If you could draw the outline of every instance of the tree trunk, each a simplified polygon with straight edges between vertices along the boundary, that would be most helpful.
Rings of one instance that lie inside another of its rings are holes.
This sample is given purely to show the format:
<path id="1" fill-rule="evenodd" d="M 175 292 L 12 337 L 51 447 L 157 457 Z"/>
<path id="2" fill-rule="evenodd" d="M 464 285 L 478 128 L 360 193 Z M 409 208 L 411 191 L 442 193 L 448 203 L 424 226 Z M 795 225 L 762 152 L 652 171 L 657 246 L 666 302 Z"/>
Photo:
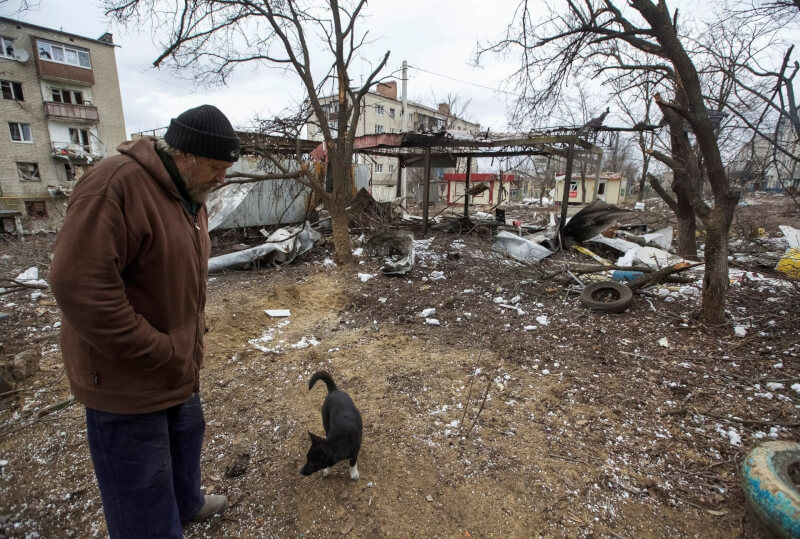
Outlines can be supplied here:
<path id="1" fill-rule="evenodd" d="M 677 255 L 688 260 L 697 260 L 696 223 L 695 214 L 692 208 L 688 208 L 688 212 L 680 211 L 676 213 L 677 223 Z"/>
<path id="2" fill-rule="evenodd" d="M 585 165 L 582 165 L 581 170 L 580 188 L 581 190 L 581 202 L 585 204 L 586 200 L 586 186 L 585 182 L 586 178 L 586 174 Z"/>
<path id="3" fill-rule="evenodd" d="M 705 256 L 705 268 L 703 281 L 702 302 L 702 320 L 710 324 L 724 324 L 725 300 L 729 284 L 728 265 L 728 234 L 733 213 L 733 208 L 715 206 L 706 222 L 707 234 L 704 252 Z"/>
<path id="4" fill-rule="evenodd" d="M 647 170 L 643 169 L 639 185 L 639 192 L 637 198 L 637 202 L 642 202 L 644 198 L 647 174 Z"/>
<path id="5" fill-rule="evenodd" d="M 334 203 L 330 209 L 335 253 L 335 260 L 338 265 L 348 265 L 354 263 L 348 225 L 349 221 L 347 213 L 343 205 Z"/>
<path id="6" fill-rule="evenodd" d="M 354 262 L 349 232 L 349 220 L 346 209 L 351 200 L 352 180 L 351 182 L 352 170 L 348 153 L 342 152 L 335 146 L 329 150 L 329 156 L 331 163 L 331 168 L 333 191 L 330 195 L 330 205 L 328 209 L 331 214 L 336 263 L 340 265 L 350 265 Z"/>
<path id="7" fill-rule="evenodd" d="M 696 219 L 696 211 L 684 185 L 676 181 L 673 185 L 673 190 L 676 196 L 674 210 L 677 222 L 677 254 L 682 257 L 691 260 L 697 260 Z M 676 180 L 680 179 L 682 175 L 676 174 Z M 684 182 L 689 181 L 683 178 Z"/>

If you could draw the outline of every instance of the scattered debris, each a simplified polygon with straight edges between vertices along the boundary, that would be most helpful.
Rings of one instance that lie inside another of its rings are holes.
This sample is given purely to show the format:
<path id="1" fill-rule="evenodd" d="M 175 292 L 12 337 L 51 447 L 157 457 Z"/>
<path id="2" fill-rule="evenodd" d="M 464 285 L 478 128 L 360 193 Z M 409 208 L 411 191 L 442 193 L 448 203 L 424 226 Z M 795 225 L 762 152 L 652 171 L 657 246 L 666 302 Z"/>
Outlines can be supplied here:
<path id="1" fill-rule="evenodd" d="M 580 303 L 590 310 L 612 313 L 621 313 L 631 304 L 633 297 L 632 290 L 627 286 L 618 282 L 612 281 L 603 281 L 590 284 L 581 291 L 580 298 Z"/>
<path id="2" fill-rule="evenodd" d="M 601 233 L 615 224 L 619 218 L 629 214 L 630 210 L 622 209 L 597 199 L 577 212 L 566 224 L 563 231 L 564 241 L 567 246 L 573 243 L 581 243 Z"/>
<path id="3" fill-rule="evenodd" d="M 263 311 L 269 316 L 273 318 L 286 317 L 290 316 L 290 309 L 268 309 Z"/>
<path id="4" fill-rule="evenodd" d="M 775 269 L 785 274 L 793 279 L 800 279 L 800 229 L 796 229 L 786 225 L 782 225 L 778 227 L 784 235 L 789 246 L 785 253 L 776 266 Z"/>
<path id="5" fill-rule="evenodd" d="M 381 270 L 383 274 L 394 275 L 404 275 L 412 268 L 415 262 L 415 253 L 413 236 L 407 232 L 388 232 L 374 235 L 367 239 L 365 246 L 365 250 L 368 256 L 375 257 L 384 257 L 384 265 Z"/>
<path id="6" fill-rule="evenodd" d="M 525 263 L 535 263 L 553 254 L 552 251 L 532 241 L 520 237 L 512 233 L 505 231 L 499 231 L 492 249 L 496 251 L 505 254 L 518 261 Z"/>
<path id="7" fill-rule="evenodd" d="M 310 224 L 307 220 L 303 226 L 288 227 L 277 229 L 268 236 L 266 243 L 252 248 L 215 257 L 209 259 L 208 269 L 209 273 L 213 273 L 232 268 L 246 268 L 255 262 L 259 262 L 269 265 L 275 265 L 290 263 L 298 256 L 309 250 L 321 237 L 320 233 L 311 228 Z"/>

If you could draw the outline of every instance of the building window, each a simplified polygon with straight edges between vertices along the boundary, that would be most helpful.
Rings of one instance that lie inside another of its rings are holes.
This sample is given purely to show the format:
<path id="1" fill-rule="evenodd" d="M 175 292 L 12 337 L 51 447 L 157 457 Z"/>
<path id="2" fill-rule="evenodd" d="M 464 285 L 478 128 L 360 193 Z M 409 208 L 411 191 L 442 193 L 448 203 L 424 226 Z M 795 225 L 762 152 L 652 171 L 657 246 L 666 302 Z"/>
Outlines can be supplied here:
<path id="1" fill-rule="evenodd" d="M 389 108 L 389 117 L 393 119 L 395 118 L 395 109 L 393 108 Z"/>
<path id="2" fill-rule="evenodd" d="M 39 40 L 37 40 L 38 53 L 40 59 L 53 62 L 66 64 L 84 68 L 91 69 L 89 53 L 87 50 L 79 49 Z"/>
<path id="3" fill-rule="evenodd" d="M 41 181 L 40 171 L 37 163 L 21 162 L 16 162 L 19 180 L 25 182 L 29 182 L 33 181 L 37 182 Z"/>
<path id="4" fill-rule="evenodd" d="M 52 100 L 59 103 L 78 104 L 84 104 L 82 91 L 53 88 L 52 91 Z"/>
<path id="5" fill-rule="evenodd" d="M 19 123 L 15 122 L 9 122 L 9 128 L 12 141 L 19 142 L 33 142 L 31 133 L 30 124 Z"/>
<path id="6" fill-rule="evenodd" d="M 32 219 L 47 219 L 48 217 L 46 205 L 45 201 L 25 201 L 25 206 L 28 217 Z"/>
<path id="7" fill-rule="evenodd" d="M 90 146 L 89 131 L 85 129 L 69 128 L 69 135 L 71 144 L 79 145 L 83 147 L 86 152 L 90 151 Z"/>
<path id="8" fill-rule="evenodd" d="M 0 80 L 0 90 L 2 91 L 2 95 L 4 99 L 20 101 L 24 101 L 22 89 L 22 84 L 19 82 Z"/>
<path id="9" fill-rule="evenodd" d="M 570 192 L 577 192 L 578 188 L 578 181 L 574 180 L 570 182 Z"/>
<path id="10" fill-rule="evenodd" d="M 605 181 L 600 181 L 599 185 L 598 186 L 598 195 L 605 195 L 607 182 Z"/>
<path id="11" fill-rule="evenodd" d="M 390 173 L 394 172 L 394 164 L 390 164 L 389 167 L 389 171 Z"/>
<path id="12" fill-rule="evenodd" d="M 382 105 L 375 105 L 376 115 L 381 116 L 385 115 L 384 114 L 384 106 Z"/>
<path id="13" fill-rule="evenodd" d="M 383 171 L 383 165 L 380 163 L 376 163 L 375 166 L 375 172 L 378 173 L 382 173 Z"/>
<path id="14" fill-rule="evenodd" d="M 15 51 L 14 40 L 10 38 L 0 36 L 0 57 L 15 58 Z"/>
<path id="15" fill-rule="evenodd" d="M 395 133 L 396 132 L 395 128 L 391 127 L 393 128 L 390 128 L 389 132 L 391 133 Z"/>
<path id="16" fill-rule="evenodd" d="M 376 134 L 385 132 L 384 131 L 384 127 L 381 125 L 376 124 L 375 127 L 375 132 Z"/>

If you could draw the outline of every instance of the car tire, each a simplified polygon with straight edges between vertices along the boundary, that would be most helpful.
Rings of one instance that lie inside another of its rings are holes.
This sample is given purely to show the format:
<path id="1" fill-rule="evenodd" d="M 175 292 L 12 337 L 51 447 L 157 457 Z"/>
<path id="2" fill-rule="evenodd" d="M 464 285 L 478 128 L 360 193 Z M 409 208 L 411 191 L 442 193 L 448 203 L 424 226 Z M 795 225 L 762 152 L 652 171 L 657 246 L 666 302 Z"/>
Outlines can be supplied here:
<path id="1" fill-rule="evenodd" d="M 747 502 L 753 511 L 770 530 L 780 537 L 800 537 L 800 491 L 790 475 L 790 469 L 796 466 L 800 468 L 800 443 L 784 441 L 773 441 L 761 444 L 750 451 L 742 462 L 741 469 L 742 488 Z"/>
<path id="2" fill-rule="evenodd" d="M 601 282 L 593 283 L 584 288 L 580 295 L 580 302 L 587 308 L 591 310 L 610 313 L 621 313 L 631 304 L 633 297 L 633 291 L 626 285 L 612 281 L 605 281 Z"/>

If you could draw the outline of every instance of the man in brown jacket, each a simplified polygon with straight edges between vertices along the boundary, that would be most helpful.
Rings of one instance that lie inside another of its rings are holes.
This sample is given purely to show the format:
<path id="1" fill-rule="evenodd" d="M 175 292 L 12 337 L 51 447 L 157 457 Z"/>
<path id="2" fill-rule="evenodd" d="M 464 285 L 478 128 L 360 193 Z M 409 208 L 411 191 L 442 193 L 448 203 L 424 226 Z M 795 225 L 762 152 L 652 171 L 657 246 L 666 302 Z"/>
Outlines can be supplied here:
<path id="1" fill-rule="evenodd" d="M 205 105 L 188 110 L 172 120 L 163 140 L 145 137 L 119 145 L 120 155 L 104 159 L 80 180 L 71 195 L 64 224 L 57 238 L 49 281 L 63 315 L 61 342 L 66 373 L 76 399 L 86 406 L 87 434 L 110 537 L 182 537 L 182 524 L 218 513 L 228 505 L 225 495 L 202 495 L 200 488 L 200 455 L 205 426 L 198 390 L 204 347 L 207 264 L 210 248 L 205 200 L 212 188 L 224 182 L 226 170 L 239 158 L 239 140 L 225 115 L 213 106 Z"/>

